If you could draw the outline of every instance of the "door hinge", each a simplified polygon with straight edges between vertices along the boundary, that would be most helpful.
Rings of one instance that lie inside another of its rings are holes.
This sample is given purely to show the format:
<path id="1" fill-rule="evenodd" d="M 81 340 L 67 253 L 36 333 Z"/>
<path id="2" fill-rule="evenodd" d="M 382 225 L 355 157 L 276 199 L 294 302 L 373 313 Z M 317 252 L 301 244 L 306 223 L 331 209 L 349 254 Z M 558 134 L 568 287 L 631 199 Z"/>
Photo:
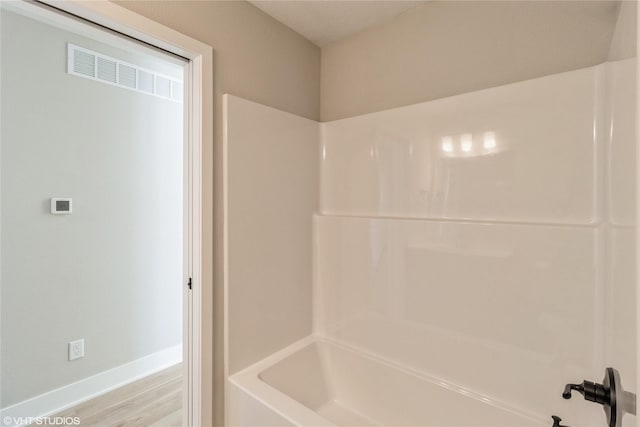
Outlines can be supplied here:
<path id="1" fill-rule="evenodd" d="M 187 284 L 189 289 L 191 290 L 192 288 L 192 278 L 189 278 L 188 280 L 188 284 Z"/>

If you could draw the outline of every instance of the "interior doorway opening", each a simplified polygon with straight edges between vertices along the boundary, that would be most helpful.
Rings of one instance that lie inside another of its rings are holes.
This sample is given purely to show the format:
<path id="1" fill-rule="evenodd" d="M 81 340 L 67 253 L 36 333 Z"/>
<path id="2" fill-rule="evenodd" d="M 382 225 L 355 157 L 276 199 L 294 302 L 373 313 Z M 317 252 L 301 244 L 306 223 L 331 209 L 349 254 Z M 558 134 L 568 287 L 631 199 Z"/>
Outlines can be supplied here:
<path id="1" fill-rule="evenodd" d="M 193 201 L 200 188 L 199 148 L 205 131 L 194 137 L 194 119 L 201 116 L 190 106 L 194 99 L 192 91 L 200 83 L 191 79 L 198 66 L 103 30 L 103 40 L 86 42 L 98 29 L 32 3 L 12 2 L 12 10 L 2 10 L 3 20 L 32 20 L 31 25 L 51 26 L 58 33 L 75 33 L 62 53 L 49 49 L 35 50 L 48 42 L 62 43 L 41 27 L 29 34 L 39 38 L 31 50 L 11 23 L 2 26 L 4 43 L 19 39 L 21 45 L 14 48 L 18 60 L 2 62 L 16 67 L 15 76 L 32 79 L 18 84 L 2 69 L 3 86 L 12 87 L 33 114 L 21 121 L 16 119 L 18 113 L 3 87 L 3 111 L 14 115 L 3 120 L 2 159 L 10 161 L 11 122 L 24 131 L 26 122 L 32 123 L 33 139 L 21 133 L 19 141 L 49 142 L 42 147 L 15 143 L 15 150 L 27 149 L 20 159 L 30 165 L 31 179 L 3 177 L 2 183 L 41 185 L 36 203 L 23 192 L 14 198 L 25 205 L 3 200 L 3 215 L 7 211 L 7 221 L 22 220 L 24 224 L 2 223 L 3 253 L 16 258 L 3 261 L 3 273 L 12 274 L 9 267 L 44 275 L 23 297 L 39 298 L 57 314 L 49 317 L 67 326 L 80 325 L 86 330 L 98 330 L 90 340 L 85 333 L 61 332 L 64 328 L 47 321 L 38 326 L 37 320 L 47 320 L 42 311 L 30 318 L 18 310 L 3 310 L 3 351 L 38 345 L 36 378 L 23 382 L 11 363 L 28 367 L 28 359 L 3 355 L 3 371 L 2 398 L 3 425 L 29 424 L 6 419 L 55 415 L 137 379 L 148 382 L 151 374 L 167 379 L 179 371 L 179 425 L 197 425 L 199 389 L 194 387 L 199 369 L 192 361 L 201 358 L 193 334 L 201 319 L 193 320 L 194 302 L 199 306 L 200 285 L 199 252 L 193 250 L 194 243 L 200 244 L 201 236 L 194 238 L 193 233 L 199 231 L 200 199 Z M 5 316 L 27 317 L 32 333 L 51 332 L 44 337 L 28 337 L 24 328 L 12 338 L 4 329 L 16 324 Z M 13 233 L 34 231 L 34 239 L 25 239 L 21 259 L 19 250 L 5 239 Z M 3 279 L 3 305 L 16 298 L 17 287 L 7 290 L 13 280 Z M 44 267 L 23 265 L 33 252 L 28 243 L 47 252 L 31 260 L 43 262 Z M 59 82 L 83 86 L 72 101 L 64 97 L 75 91 Z M 68 149 L 53 144 L 55 131 L 68 131 L 59 139 Z M 37 205 L 31 220 L 40 221 L 39 228 L 29 224 L 29 215 L 22 214 Z M 37 119 L 38 114 L 51 122 L 49 132 Z M 108 310 L 130 303 L 124 314 Z M 33 245 L 35 237 L 48 239 L 47 244 Z M 66 178 L 71 190 L 50 189 L 57 185 L 62 188 Z M 141 110 L 146 116 L 137 121 L 133 109 Z M 49 70 L 43 60 L 59 61 Z M 66 243 L 76 252 L 72 255 L 63 250 Z M 57 334 L 69 334 L 61 346 Z M 110 125 L 106 119 L 110 115 L 120 115 Z M 130 49 L 134 46 L 142 55 L 136 58 Z M 44 293 L 37 283 L 50 284 Z M 132 319 L 140 320 L 134 327 L 125 321 Z M 162 140 L 175 140 L 178 144 L 161 144 Z M 39 154 L 40 166 L 30 161 Z M 115 93 L 129 99 L 116 101 Z M 20 345 L 5 345 L 13 338 Z M 178 119 L 174 124 L 165 118 L 170 116 Z M 114 24 L 127 17 L 111 18 Z M 74 164 L 85 168 L 74 173 Z M 62 315 L 71 314 L 70 320 L 62 320 Z M 13 170 L 3 166 L 3 175 Z M 59 367 L 46 365 L 52 359 Z M 91 304 L 81 298 L 90 295 Z M 117 226 L 111 231 L 104 223 Z M 152 99 L 159 107 L 148 106 Z M 145 144 L 131 143 L 143 139 Z M 184 360 L 183 368 L 175 369 Z"/>

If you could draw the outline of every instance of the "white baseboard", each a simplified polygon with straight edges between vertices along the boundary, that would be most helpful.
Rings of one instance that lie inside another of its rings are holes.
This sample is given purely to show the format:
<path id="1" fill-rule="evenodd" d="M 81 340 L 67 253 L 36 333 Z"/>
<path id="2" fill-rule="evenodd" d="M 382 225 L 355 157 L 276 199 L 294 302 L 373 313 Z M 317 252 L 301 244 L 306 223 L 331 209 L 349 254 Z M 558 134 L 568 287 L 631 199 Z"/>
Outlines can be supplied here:
<path id="1" fill-rule="evenodd" d="M 13 420 L 23 418 L 34 418 L 52 415 L 75 405 L 117 388 L 181 362 L 183 358 L 182 343 L 144 357 L 48 392 L 5 408 L 0 409 L 0 426 L 20 426 Z"/>

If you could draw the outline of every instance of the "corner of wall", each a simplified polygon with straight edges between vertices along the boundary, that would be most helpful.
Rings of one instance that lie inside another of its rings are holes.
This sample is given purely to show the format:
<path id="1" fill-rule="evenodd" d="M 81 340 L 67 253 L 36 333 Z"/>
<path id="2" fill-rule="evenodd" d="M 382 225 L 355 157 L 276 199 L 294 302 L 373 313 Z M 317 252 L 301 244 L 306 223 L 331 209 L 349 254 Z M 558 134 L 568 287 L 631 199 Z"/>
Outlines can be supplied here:
<path id="1" fill-rule="evenodd" d="M 637 1 L 621 1 L 619 6 L 617 18 L 614 29 L 608 55 L 608 61 L 614 61 L 630 58 L 636 56 L 637 32 Z"/>

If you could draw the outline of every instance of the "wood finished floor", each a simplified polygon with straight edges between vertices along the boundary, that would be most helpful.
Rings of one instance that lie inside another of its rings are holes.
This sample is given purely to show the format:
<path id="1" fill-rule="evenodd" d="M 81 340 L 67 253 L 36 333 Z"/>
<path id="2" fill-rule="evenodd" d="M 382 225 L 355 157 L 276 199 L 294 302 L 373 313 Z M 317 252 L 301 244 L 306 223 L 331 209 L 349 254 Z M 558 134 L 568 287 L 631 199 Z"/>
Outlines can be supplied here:
<path id="1" fill-rule="evenodd" d="M 55 416 L 72 417 L 80 417 L 80 426 L 118 427 L 131 426 L 158 427 L 182 427 L 182 364 L 178 364 L 159 372 L 63 411 Z"/>

